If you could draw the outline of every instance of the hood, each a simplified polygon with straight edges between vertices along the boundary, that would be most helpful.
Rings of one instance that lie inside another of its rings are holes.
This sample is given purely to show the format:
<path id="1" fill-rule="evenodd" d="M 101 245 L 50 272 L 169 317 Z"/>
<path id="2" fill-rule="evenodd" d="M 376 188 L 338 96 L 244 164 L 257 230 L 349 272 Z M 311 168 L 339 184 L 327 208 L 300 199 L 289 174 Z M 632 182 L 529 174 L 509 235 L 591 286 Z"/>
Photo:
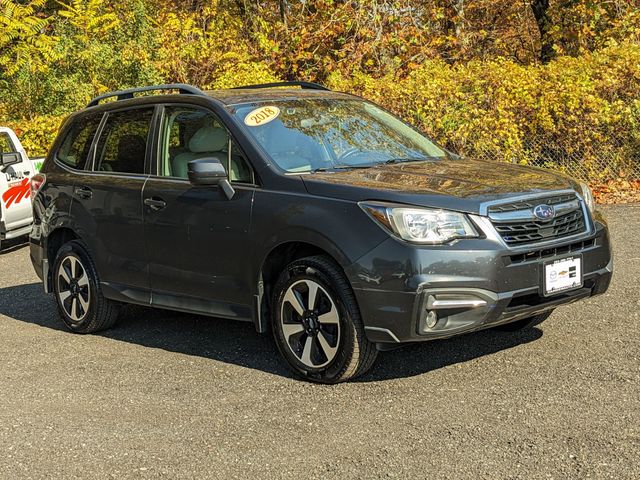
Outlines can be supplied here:
<path id="1" fill-rule="evenodd" d="M 301 176 L 310 194 L 355 201 L 372 200 L 380 200 L 453 210 L 471 213 L 478 213 L 481 204 L 488 201 L 522 195 L 569 189 L 578 189 L 579 185 L 567 177 L 541 169 L 497 162 L 465 159 L 443 159 L 443 160 L 412 162 L 389 165 L 382 165 L 368 168 L 320 172 Z"/>

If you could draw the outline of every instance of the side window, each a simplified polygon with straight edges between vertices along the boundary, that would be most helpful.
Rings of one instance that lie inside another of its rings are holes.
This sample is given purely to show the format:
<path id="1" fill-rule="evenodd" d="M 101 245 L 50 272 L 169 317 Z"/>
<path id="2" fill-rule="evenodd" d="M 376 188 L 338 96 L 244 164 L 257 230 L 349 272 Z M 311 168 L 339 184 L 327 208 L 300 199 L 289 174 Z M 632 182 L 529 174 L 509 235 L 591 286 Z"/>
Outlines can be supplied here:
<path id="1" fill-rule="evenodd" d="M 5 153 L 10 153 L 15 152 L 15 146 L 14 146 L 8 133 L 4 132 L 0 132 L 0 154 Z"/>
<path id="2" fill-rule="evenodd" d="M 191 107 L 175 107 L 165 108 L 162 132 L 160 175 L 187 179 L 188 163 L 193 160 L 203 158 L 216 158 L 222 163 L 229 174 L 231 181 L 252 183 L 252 173 L 245 160 L 239 155 L 239 151 L 234 145 L 226 129 L 213 114 L 203 110 Z"/>
<path id="3" fill-rule="evenodd" d="M 149 108 L 139 108 L 131 110 L 109 113 L 103 129 L 100 136 L 96 152 L 96 162 L 95 167 L 96 171 L 142 174 L 144 173 L 146 150 L 153 110 Z"/>
<path id="4" fill-rule="evenodd" d="M 255 183 L 253 172 L 248 162 L 234 141 L 231 141 L 230 150 L 231 153 L 230 158 L 230 181 L 234 182 L 251 184 Z"/>
<path id="5" fill-rule="evenodd" d="M 74 124 L 68 132 L 56 156 L 59 161 L 68 166 L 78 169 L 84 169 L 87 162 L 91 146 L 102 117 L 100 114 L 95 116 L 85 117 Z"/>

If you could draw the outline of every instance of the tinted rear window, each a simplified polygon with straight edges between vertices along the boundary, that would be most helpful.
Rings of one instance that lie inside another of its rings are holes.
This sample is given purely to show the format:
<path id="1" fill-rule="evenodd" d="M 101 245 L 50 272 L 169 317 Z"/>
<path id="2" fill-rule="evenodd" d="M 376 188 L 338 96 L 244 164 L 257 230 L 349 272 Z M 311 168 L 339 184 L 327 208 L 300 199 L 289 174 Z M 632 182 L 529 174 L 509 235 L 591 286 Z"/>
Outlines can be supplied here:
<path id="1" fill-rule="evenodd" d="M 70 167 L 78 169 L 84 169 L 86 165 L 92 143 L 101 119 L 102 115 L 84 116 L 77 120 L 67 132 L 62 144 L 57 154 L 57 159 L 64 164 Z"/>
<path id="2" fill-rule="evenodd" d="M 144 173 L 147 141 L 150 128 L 150 124 L 153 114 L 153 108 L 137 108 L 131 110 L 109 113 L 97 145 L 96 156 L 96 171 L 140 174 Z"/>

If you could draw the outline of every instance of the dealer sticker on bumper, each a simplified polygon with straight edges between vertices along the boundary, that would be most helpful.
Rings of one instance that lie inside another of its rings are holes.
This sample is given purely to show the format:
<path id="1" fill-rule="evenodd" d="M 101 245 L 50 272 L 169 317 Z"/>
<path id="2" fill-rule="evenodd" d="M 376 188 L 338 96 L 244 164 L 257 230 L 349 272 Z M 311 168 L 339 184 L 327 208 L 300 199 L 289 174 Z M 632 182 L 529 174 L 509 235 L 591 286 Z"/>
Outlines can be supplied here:
<path id="1" fill-rule="evenodd" d="M 582 277 L 582 257 L 570 257 L 557 260 L 544 266 L 544 289 L 545 295 L 552 295 L 564 291 L 582 287 L 583 282 Z"/>

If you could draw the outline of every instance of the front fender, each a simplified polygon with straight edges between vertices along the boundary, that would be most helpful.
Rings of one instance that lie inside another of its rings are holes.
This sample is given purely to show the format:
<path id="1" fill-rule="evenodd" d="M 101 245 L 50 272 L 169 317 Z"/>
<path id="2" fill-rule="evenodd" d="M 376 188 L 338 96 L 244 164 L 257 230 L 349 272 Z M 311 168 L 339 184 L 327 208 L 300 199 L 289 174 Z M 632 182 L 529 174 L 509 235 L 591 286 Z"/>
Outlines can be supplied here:
<path id="1" fill-rule="evenodd" d="M 252 264 L 257 266 L 254 278 L 258 278 L 261 266 L 269 254 L 280 245 L 290 242 L 303 242 L 324 250 L 339 264 L 346 269 L 358 259 L 387 239 L 388 235 L 365 214 L 355 202 L 320 197 L 300 192 L 285 195 L 281 192 L 257 191 L 254 204 L 251 232 L 255 239 L 255 248 Z"/>

